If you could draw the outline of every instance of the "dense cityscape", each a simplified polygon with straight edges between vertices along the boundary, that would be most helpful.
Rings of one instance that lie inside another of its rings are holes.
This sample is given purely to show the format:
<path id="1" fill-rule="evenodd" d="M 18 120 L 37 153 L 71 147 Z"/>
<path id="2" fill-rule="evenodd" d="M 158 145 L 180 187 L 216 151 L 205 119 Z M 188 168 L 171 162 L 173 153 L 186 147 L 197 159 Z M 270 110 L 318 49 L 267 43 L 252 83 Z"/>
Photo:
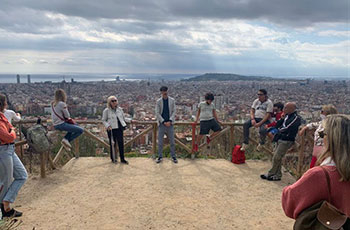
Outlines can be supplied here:
<path id="1" fill-rule="evenodd" d="M 169 95 L 175 98 L 177 107 L 176 120 L 186 121 L 192 120 L 197 110 L 197 105 L 204 97 L 204 93 L 211 92 L 216 96 L 214 102 L 220 118 L 224 121 L 245 119 L 249 112 L 251 104 L 256 97 L 258 89 L 263 88 L 267 90 L 270 99 L 274 102 L 282 102 L 293 101 L 297 102 L 299 112 L 305 120 L 317 119 L 322 105 L 329 104 L 334 104 L 340 113 L 350 114 L 350 81 L 344 81 L 290 80 L 252 81 L 136 81 L 117 81 L 83 82 L 75 82 L 72 78 L 71 82 L 63 81 L 59 83 L 46 82 L 42 83 L 32 83 L 0 84 L 0 91 L 8 96 L 10 101 L 10 108 L 25 117 L 38 116 L 50 116 L 50 103 L 53 99 L 54 92 L 58 87 L 67 91 L 69 111 L 73 117 L 84 119 L 90 118 L 99 119 L 106 104 L 107 96 L 116 95 L 124 112 L 135 120 L 154 120 L 154 109 L 156 99 L 160 97 L 159 89 L 161 85 L 167 85 L 169 89 Z"/>

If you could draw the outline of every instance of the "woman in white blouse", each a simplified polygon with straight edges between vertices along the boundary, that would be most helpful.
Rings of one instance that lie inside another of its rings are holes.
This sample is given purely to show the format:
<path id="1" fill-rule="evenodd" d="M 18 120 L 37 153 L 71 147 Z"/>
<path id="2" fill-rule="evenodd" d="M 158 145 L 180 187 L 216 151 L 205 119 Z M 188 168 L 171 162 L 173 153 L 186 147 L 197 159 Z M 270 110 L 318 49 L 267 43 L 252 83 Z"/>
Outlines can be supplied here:
<path id="1" fill-rule="evenodd" d="M 124 115 L 122 108 L 118 107 L 118 101 L 116 97 L 114 96 L 110 96 L 107 100 L 107 107 L 103 112 L 102 119 L 103 123 L 107 129 L 107 135 L 108 133 L 110 147 L 111 159 L 113 163 L 117 163 L 117 159 L 114 159 L 112 142 L 112 138 L 113 136 L 114 148 L 115 149 L 117 142 L 119 147 L 120 159 L 121 163 L 128 164 L 124 157 L 124 148 L 123 131 L 124 131 L 126 127 L 126 123 Z"/>

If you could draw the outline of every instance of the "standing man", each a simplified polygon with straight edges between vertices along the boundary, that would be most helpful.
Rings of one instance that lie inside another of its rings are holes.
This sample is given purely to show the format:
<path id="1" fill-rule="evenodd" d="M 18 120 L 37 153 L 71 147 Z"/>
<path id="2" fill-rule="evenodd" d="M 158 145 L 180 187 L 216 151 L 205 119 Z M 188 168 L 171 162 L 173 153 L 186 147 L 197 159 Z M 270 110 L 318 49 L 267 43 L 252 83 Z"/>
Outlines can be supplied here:
<path id="1" fill-rule="evenodd" d="M 298 132 L 298 129 L 301 123 L 301 117 L 297 114 L 296 109 L 296 104 L 293 102 L 288 102 L 284 108 L 285 118 L 278 121 L 276 125 L 278 132 L 275 136 L 274 140 L 278 141 L 274 152 L 273 161 L 272 159 L 273 164 L 272 168 L 269 170 L 268 174 L 263 174 L 259 176 L 263 179 L 266 179 L 270 181 L 277 181 L 281 180 L 282 174 L 281 169 L 283 156 L 284 156 L 289 148 L 294 144 L 295 138 Z"/>
<path id="2" fill-rule="evenodd" d="M 246 149 L 249 143 L 249 128 L 253 126 L 256 128 L 259 128 L 260 140 L 258 147 L 257 145 L 257 150 L 260 151 L 262 146 L 265 142 L 266 136 L 266 130 L 265 125 L 269 123 L 269 120 L 273 111 L 273 105 L 272 100 L 268 99 L 267 92 L 265 89 L 260 89 L 258 92 L 258 98 L 253 102 L 250 113 L 250 120 L 246 121 L 243 126 L 243 130 L 244 140 L 241 149 L 243 151 Z"/>
<path id="3" fill-rule="evenodd" d="M 158 158 L 156 163 L 161 163 L 163 156 L 163 142 L 164 134 L 166 133 L 169 139 L 170 143 L 170 151 L 173 163 L 178 163 L 175 153 L 174 125 L 176 108 L 174 98 L 168 96 L 168 87 L 162 86 L 160 90 L 162 97 L 157 100 L 156 105 L 155 111 L 158 124 Z"/>

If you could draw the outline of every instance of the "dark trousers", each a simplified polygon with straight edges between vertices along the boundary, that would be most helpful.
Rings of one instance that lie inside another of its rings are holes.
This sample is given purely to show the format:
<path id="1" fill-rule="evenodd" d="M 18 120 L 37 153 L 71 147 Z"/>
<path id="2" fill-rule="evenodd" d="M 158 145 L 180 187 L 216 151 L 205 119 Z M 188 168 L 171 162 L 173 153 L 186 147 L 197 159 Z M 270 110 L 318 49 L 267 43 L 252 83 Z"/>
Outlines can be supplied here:
<path id="1" fill-rule="evenodd" d="M 247 120 L 244 124 L 243 127 L 243 131 L 244 139 L 243 143 L 248 144 L 249 144 L 249 130 L 252 125 L 251 120 Z M 264 126 L 270 122 L 268 121 L 259 127 L 260 141 L 259 143 L 262 144 L 266 143 L 265 142 L 267 131 Z M 261 118 L 255 118 L 256 123 L 260 122 L 263 119 Z"/>
<path id="2" fill-rule="evenodd" d="M 123 129 L 121 125 L 120 125 L 118 129 L 112 129 L 113 135 L 113 140 L 115 144 L 114 149 L 116 149 L 116 143 L 118 143 L 118 145 L 120 156 L 121 161 L 123 161 L 125 160 L 124 155 L 124 146 L 123 133 Z M 113 154 L 112 150 L 112 146 L 111 131 L 107 131 L 109 139 L 110 149 L 110 155 L 112 161 L 113 159 L 112 154 Z"/>

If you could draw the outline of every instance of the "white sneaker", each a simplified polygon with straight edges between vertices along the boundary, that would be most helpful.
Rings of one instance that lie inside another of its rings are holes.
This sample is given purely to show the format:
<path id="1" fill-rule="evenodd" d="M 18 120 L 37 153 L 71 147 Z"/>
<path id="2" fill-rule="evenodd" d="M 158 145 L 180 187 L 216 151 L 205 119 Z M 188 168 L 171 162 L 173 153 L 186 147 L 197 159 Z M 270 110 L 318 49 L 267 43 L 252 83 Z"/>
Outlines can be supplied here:
<path id="1" fill-rule="evenodd" d="M 260 144 L 258 144 L 257 148 L 256 148 L 258 152 L 259 150 L 259 153 L 262 149 L 262 145 Z"/>
<path id="2" fill-rule="evenodd" d="M 248 146 L 247 144 L 243 143 L 241 148 L 240 149 L 241 151 L 245 151 Z"/>
<path id="3" fill-rule="evenodd" d="M 61 142 L 62 144 L 70 148 L 72 148 L 72 147 L 68 140 L 64 138 L 63 138 Z"/>

